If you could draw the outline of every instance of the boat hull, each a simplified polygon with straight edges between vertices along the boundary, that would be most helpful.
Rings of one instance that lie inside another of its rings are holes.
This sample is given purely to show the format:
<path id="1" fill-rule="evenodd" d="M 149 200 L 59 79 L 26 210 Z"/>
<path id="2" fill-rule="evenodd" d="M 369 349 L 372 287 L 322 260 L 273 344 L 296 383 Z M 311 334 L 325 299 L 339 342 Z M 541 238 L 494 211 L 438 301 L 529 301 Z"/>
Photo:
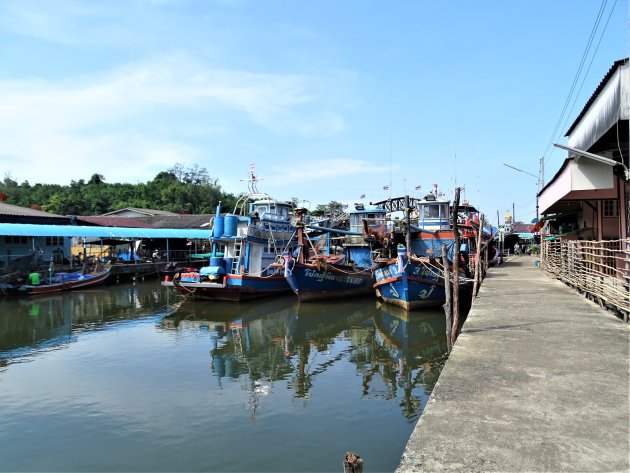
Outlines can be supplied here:
<path id="1" fill-rule="evenodd" d="M 36 286 L 32 285 L 26 285 L 20 286 L 19 291 L 20 293 L 30 295 L 37 295 L 55 293 L 74 290 L 85 289 L 103 284 L 106 281 L 110 274 L 110 269 L 108 268 L 98 273 L 82 275 L 83 278 L 63 280 L 62 281 L 49 284 L 41 284 Z"/>
<path id="2" fill-rule="evenodd" d="M 173 286 L 188 299 L 195 300 L 237 302 L 290 293 L 290 287 L 282 275 L 275 276 L 263 277 L 240 275 L 225 275 L 220 282 L 211 282 L 205 281 L 193 282 L 177 280 L 165 282 L 163 285 Z"/>
<path id="3" fill-rule="evenodd" d="M 318 267 L 314 264 L 296 263 L 290 268 L 285 268 L 285 277 L 290 287 L 301 302 L 368 295 L 372 293 L 373 276 L 370 270 L 356 271 L 353 267 L 342 265 L 329 264 Z"/>
<path id="4" fill-rule="evenodd" d="M 445 300 L 444 280 L 441 274 L 441 268 L 436 261 L 426 262 L 408 262 L 402 266 L 397 260 L 393 260 L 376 268 L 374 272 L 376 281 L 374 287 L 377 296 L 386 302 L 403 308 L 407 310 L 413 310 L 442 305 Z"/>

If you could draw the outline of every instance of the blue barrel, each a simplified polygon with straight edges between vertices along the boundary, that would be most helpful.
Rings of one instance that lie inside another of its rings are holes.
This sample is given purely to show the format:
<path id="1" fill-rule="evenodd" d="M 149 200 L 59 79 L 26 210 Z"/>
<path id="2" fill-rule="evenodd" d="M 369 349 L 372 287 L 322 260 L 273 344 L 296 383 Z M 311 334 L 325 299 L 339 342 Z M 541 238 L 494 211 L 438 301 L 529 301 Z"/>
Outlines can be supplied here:
<path id="1" fill-rule="evenodd" d="M 225 265 L 225 269 L 227 273 L 230 273 L 231 271 L 233 258 L 224 258 Z"/>
<path id="2" fill-rule="evenodd" d="M 224 231 L 224 217 L 220 216 L 218 216 L 214 218 L 213 225 L 213 237 L 215 238 L 219 238 L 223 235 Z"/>
<path id="3" fill-rule="evenodd" d="M 400 245 L 397 248 L 397 253 L 399 256 L 406 257 L 407 255 L 407 250 L 404 246 Z"/>
<path id="4" fill-rule="evenodd" d="M 231 237 L 236 236 L 237 232 L 237 228 L 239 219 L 237 215 L 228 214 L 225 217 L 224 231 L 223 235 L 227 237 Z"/>
<path id="5" fill-rule="evenodd" d="M 224 259 L 221 257 L 210 257 L 210 267 L 224 267 Z"/>

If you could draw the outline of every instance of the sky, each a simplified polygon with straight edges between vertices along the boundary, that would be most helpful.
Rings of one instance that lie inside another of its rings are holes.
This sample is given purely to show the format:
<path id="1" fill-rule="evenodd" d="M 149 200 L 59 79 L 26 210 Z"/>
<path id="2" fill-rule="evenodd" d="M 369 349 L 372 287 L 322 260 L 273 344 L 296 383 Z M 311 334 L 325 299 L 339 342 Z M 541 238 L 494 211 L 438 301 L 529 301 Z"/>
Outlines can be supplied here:
<path id="1" fill-rule="evenodd" d="M 253 162 L 260 189 L 283 201 L 295 198 L 311 202 L 312 207 L 332 201 L 369 203 L 407 194 L 418 198 L 438 185 L 441 192 L 452 197 L 456 186 L 464 187 L 463 197 L 491 217 L 513 211 L 517 221 L 529 221 L 536 216 L 539 164 L 544 156 L 546 182 L 554 176 L 567 154 L 550 143 L 567 143 L 564 135 L 615 60 L 629 56 L 628 0 L 429 1 L 317 0 L 1 0 L 0 5 L 0 172 L 18 182 L 67 184 L 101 173 L 107 182 L 145 183 L 177 164 L 204 167 L 226 192 L 242 193 Z"/>

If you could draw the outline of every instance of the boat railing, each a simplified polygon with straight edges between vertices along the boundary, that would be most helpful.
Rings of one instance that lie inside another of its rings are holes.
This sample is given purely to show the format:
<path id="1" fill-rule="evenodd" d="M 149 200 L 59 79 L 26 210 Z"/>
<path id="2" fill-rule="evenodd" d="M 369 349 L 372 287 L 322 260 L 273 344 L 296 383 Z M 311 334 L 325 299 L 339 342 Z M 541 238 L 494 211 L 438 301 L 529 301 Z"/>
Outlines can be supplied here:
<path id="1" fill-rule="evenodd" d="M 270 229 L 258 226 L 250 226 L 247 231 L 248 237 L 252 237 L 264 239 L 269 239 L 272 234 L 274 240 L 289 240 L 294 233 L 291 231 L 270 231 Z"/>

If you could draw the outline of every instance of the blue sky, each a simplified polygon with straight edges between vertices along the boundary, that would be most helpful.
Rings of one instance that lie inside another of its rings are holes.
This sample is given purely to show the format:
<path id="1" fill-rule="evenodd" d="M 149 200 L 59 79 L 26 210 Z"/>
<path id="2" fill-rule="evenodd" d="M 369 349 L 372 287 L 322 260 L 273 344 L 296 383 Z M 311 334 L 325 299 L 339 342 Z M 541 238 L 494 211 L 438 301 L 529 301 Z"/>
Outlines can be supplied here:
<path id="1" fill-rule="evenodd" d="M 0 4 L 0 169 L 18 182 L 68 184 L 100 172 L 108 182 L 145 182 L 177 163 L 203 166 L 228 192 L 242 192 L 252 161 L 261 180 L 259 188 L 281 200 L 296 197 L 317 204 L 334 200 L 353 203 L 364 193 L 368 202 L 406 193 L 419 196 L 436 184 L 449 196 L 456 184 L 465 186 L 465 197 L 491 216 L 515 208 L 517 221 L 534 218 L 537 179 L 504 166 L 503 162 L 537 175 L 540 157 L 545 154 L 547 181 L 555 173 L 567 153 L 548 146 L 551 139 L 565 143 L 564 133 L 615 60 L 628 56 L 628 1 L 429 1 L 167 0 L 50 1 L 4 0 Z M 601 5 L 605 8 L 567 113 L 561 114 Z"/>

